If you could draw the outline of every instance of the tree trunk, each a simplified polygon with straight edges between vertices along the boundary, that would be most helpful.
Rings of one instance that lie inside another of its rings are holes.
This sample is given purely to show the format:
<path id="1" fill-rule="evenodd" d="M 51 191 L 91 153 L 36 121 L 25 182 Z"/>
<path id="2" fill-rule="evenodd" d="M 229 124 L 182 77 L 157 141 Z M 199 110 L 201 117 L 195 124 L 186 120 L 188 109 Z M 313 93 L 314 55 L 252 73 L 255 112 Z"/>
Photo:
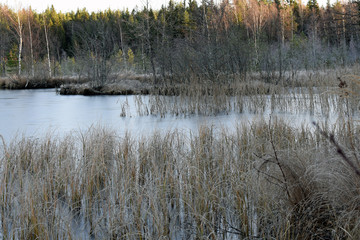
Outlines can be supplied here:
<path id="1" fill-rule="evenodd" d="M 150 29 L 149 12 L 149 5 L 148 7 L 149 2 L 147 0 L 146 5 L 146 9 L 147 13 L 146 20 L 146 37 L 148 48 L 148 53 L 150 58 L 150 62 L 152 67 L 153 74 L 154 84 L 157 84 L 156 70 L 154 61 L 154 57 L 152 51 L 152 46 L 150 36 Z"/>
<path id="2" fill-rule="evenodd" d="M 44 19 L 44 28 L 45 32 L 46 44 L 47 50 L 48 66 L 48 70 L 49 76 L 51 79 L 52 75 L 51 70 L 51 65 L 50 54 L 49 47 L 48 34 L 45 18 Z"/>
<path id="3" fill-rule="evenodd" d="M 122 51 L 122 55 L 125 67 L 125 71 L 127 71 L 126 53 L 123 39 L 123 35 L 121 23 L 122 21 L 120 18 L 118 25 L 119 25 L 120 35 L 121 47 Z"/>
<path id="4" fill-rule="evenodd" d="M 19 10 L 17 15 L 18 29 L 19 41 L 19 45 L 18 62 L 18 74 L 20 77 L 21 73 L 21 65 L 22 49 L 23 38 L 22 31 L 22 25 L 20 19 L 20 10 Z"/>
<path id="5" fill-rule="evenodd" d="M 30 47 L 31 63 L 31 74 L 33 78 L 35 74 L 34 65 L 34 61 L 33 48 L 32 31 L 30 22 L 30 18 L 28 14 L 28 25 L 29 31 L 30 43 Z M 28 83 L 29 80 L 28 79 L 25 87 L 27 87 Z M 27 13 L 30 14 L 30 13 L 31 12 Z"/>

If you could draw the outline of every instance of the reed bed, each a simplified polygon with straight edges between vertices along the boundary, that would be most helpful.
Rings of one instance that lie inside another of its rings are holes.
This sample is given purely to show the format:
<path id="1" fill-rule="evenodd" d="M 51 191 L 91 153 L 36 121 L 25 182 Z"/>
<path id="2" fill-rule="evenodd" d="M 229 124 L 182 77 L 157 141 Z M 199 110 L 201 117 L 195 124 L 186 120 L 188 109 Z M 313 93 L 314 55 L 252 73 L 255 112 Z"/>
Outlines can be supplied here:
<path id="1" fill-rule="evenodd" d="M 217 129 L 210 126 L 203 126 L 196 132 L 186 132 L 172 131 L 145 136 L 117 136 L 115 131 L 100 126 L 62 137 L 50 135 L 37 138 L 18 138 L 9 143 L 2 141 L 0 169 L 0 231 L 3 238 L 14 239 L 202 239 L 356 239 L 360 237 L 359 199 L 360 177 L 355 170 L 360 169 L 359 152 L 359 127 L 355 121 L 345 118 L 332 126 L 322 123 L 317 126 L 304 126 L 295 129 L 288 123 L 273 118 L 269 121 L 259 120 L 249 125 L 239 125 L 230 129 Z M 339 148 L 344 152 L 352 166 L 339 153 Z M 330 140 L 329 136 L 333 136 L 335 143 Z"/>
<path id="2" fill-rule="evenodd" d="M 212 115 L 247 112 L 256 113 L 290 112 L 296 114 L 307 112 L 325 117 L 316 124 L 297 127 L 279 118 L 259 118 L 248 124 L 239 124 L 231 128 L 216 128 L 204 125 L 195 132 L 167 131 L 140 136 L 118 135 L 115 130 L 100 126 L 58 137 L 51 134 L 37 138 L 18 137 L 7 143 L 0 135 L 0 234 L 3 239 L 358 239 L 360 235 L 360 213 L 359 200 L 360 192 L 359 125 L 357 119 L 359 107 L 358 90 L 360 80 L 353 76 L 339 78 L 335 86 L 312 86 L 301 88 L 285 88 L 262 84 L 250 89 L 242 85 L 229 95 L 227 88 L 194 88 L 175 96 L 134 96 L 135 108 L 138 115 L 169 116 Z M 127 98 L 121 105 L 121 117 L 129 116 L 130 104 Z M 335 115 L 336 121 L 330 121 Z"/>
<path id="3" fill-rule="evenodd" d="M 279 87 L 262 88 L 258 86 L 259 94 L 245 94 L 240 90 L 233 95 L 227 95 L 226 89 L 219 87 L 218 91 L 210 93 L 201 88 L 175 96 L 154 95 L 140 96 L 142 95 L 130 96 L 119 103 L 121 110 L 120 117 L 126 117 L 142 116 L 173 117 L 210 116 L 237 114 L 273 114 L 306 115 L 327 118 L 334 118 L 342 117 L 345 112 L 355 116 L 359 111 L 359 96 L 356 94 L 349 94 L 350 90 L 353 92 L 360 90 L 358 86 L 350 87 L 343 89 L 339 88 L 337 84 L 332 87 L 285 88 Z"/>
<path id="4" fill-rule="evenodd" d="M 69 83 L 76 84 L 83 83 L 87 81 L 88 81 L 88 79 L 77 77 L 66 76 L 64 77 L 51 77 L 51 78 L 43 76 L 32 77 L 14 76 L 10 76 L 8 77 L 0 77 L 0 89 L 30 89 L 53 88 L 59 88 L 61 85 L 66 84 L 71 84 Z"/>

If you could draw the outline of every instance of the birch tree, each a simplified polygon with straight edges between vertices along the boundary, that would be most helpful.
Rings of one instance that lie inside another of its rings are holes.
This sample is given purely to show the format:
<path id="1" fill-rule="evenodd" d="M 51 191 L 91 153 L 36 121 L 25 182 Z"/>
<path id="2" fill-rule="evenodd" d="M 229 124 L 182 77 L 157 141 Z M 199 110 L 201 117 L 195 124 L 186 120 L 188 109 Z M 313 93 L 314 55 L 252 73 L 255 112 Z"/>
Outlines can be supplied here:
<path id="1" fill-rule="evenodd" d="M 23 37 L 23 23 L 22 18 L 24 11 L 23 9 L 18 8 L 15 13 L 12 13 L 5 5 L 2 9 L 2 13 L 6 16 L 13 32 L 17 38 L 18 42 L 18 75 L 21 75 L 21 71 L 22 67 L 21 65 L 22 61 L 22 57 Z"/>
<path id="2" fill-rule="evenodd" d="M 253 39 L 254 46 L 255 52 L 255 61 L 257 65 L 259 53 L 258 52 L 258 43 L 260 35 L 267 21 L 268 13 L 269 15 L 269 10 L 267 4 L 263 2 L 259 2 L 256 0 L 250 0 L 246 2 L 246 14 L 244 19 L 244 23 L 247 29 L 251 32 Z"/>
<path id="3" fill-rule="evenodd" d="M 48 73 L 50 78 L 52 77 L 51 66 L 50 53 L 49 42 L 48 33 L 47 22 L 45 16 L 43 17 L 44 23 L 44 30 L 46 43 L 47 55 L 48 69 Z"/>
<path id="4" fill-rule="evenodd" d="M 33 42 L 32 29 L 31 25 L 31 21 L 33 18 L 33 13 L 30 7 L 27 11 L 27 18 L 29 34 L 30 51 L 31 65 L 31 76 L 33 77 L 35 76 L 34 57 Z M 28 83 L 29 80 L 28 79 L 25 87 L 27 87 Z"/>

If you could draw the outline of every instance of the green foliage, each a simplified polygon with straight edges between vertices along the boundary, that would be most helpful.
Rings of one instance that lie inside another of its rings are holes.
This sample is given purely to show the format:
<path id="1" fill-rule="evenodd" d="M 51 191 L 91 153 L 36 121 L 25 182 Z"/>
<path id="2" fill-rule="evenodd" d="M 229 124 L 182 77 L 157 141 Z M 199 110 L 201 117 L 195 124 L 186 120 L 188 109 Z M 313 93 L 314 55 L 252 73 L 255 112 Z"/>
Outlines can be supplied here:
<path id="1" fill-rule="evenodd" d="M 116 59 L 118 63 L 122 63 L 124 58 L 123 57 L 123 51 L 120 49 L 116 55 Z"/>
<path id="2" fill-rule="evenodd" d="M 127 53 L 128 59 L 128 61 L 131 66 L 136 66 L 134 65 L 135 61 L 134 63 L 135 56 L 131 48 L 129 48 Z"/>
<path id="3" fill-rule="evenodd" d="M 311 11 L 314 11 L 318 13 L 319 11 L 319 6 L 317 0 L 309 0 L 307 4 L 307 8 Z"/>
<path id="4" fill-rule="evenodd" d="M 216 79 L 219 74 L 237 74 L 248 69 L 261 70 L 260 66 L 266 64 L 267 59 L 259 59 L 260 56 L 270 56 L 272 46 L 278 46 L 281 42 L 284 54 L 294 59 L 298 58 L 299 68 L 304 67 L 307 62 L 317 62 L 321 65 L 322 59 L 336 58 L 339 51 L 333 51 L 333 47 L 342 49 L 341 63 L 354 63 L 360 59 L 360 50 L 353 47 L 351 56 L 347 55 L 350 42 L 356 47 L 360 41 L 357 25 L 360 19 L 357 15 L 358 9 L 357 4 L 335 4 L 324 9 L 318 5 L 317 0 L 309 0 L 306 6 L 298 1 L 262 1 L 266 4 L 260 4 L 255 0 L 246 0 L 223 1 L 218 5 L 211 1 L 171 1 L 159 10 L 154 10 L 146 7 L 133 10 L 108 10 L 89 13 L 85 8 L 66 13 L 59 12 L 52 6 L 41 13 L 23 10 L 19 11 L 22 27 L 24 68 L 29 67 L 30 51 L 30 31 L 32 31 L 34 62 L 44 63 L 47 59 L 45 36 L 45 26 L 49 40 L 50 60 L 61 63 L 68 57 L 76 59 L 76 64 L 85 64 L 76 68 L 88 73 L 97 66 L 95 62 L 101 62 L 104 68 L 100 71 L 108 74 L 111 69 L 110 59 L 114 59 L 121 64 L 125 59 L 120 55 L 125 54 L 130 67 L 136 67 L 155 76 L 160 72 L 164 79 L 166 75 L 179 76 L 186 73 L 188 80 L 193 75 Z M 0 58 L 3 64 L 5 58 L 10 60 L 7 66 L 11 68 L 16 65 L 16 50 L 12 47 L 20 42 L 16 28 L 16 12 L 1 5 L 0 24 Z M 303 59 L 303 54 L 297 55 L 299 48 L 313 49 L 312 59 Z M 319 51 L 315 43 L 319 43 L 325 51 Z M 93 61 L 93 66 L 84 63 Z M 343 20 L 339 12 L 346 15 Z M 27 27 L 29 18 L 31 30 Z M 287 69 L 287 65 L 282 65 L 283 69 Z"/>
<path id="5" fill-rule="evenodd" d="M 8 52 L 7 59 L 7 66 L 8 72 L 12 74 L 15 73 L 16 73 L 18 65 L 18 45 L 14 44 L 10 51 Z"/>

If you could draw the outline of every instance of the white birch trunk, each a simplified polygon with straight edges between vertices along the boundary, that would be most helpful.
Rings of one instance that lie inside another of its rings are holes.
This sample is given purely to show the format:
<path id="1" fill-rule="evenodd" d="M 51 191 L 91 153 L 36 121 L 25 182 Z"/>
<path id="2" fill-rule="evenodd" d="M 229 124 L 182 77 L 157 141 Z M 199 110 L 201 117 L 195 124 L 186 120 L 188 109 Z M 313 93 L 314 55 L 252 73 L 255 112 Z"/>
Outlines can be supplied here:
<path id="1" fill-rule="evenodd" d="M 52 75 L 51 70 L 51 65 L 50 54 L 49 47 L 48 34 L 45 18 L 44 19 L 44 26 L 45 32 L 46 44 L 47 50 L 48 66 L 48 70 L 49 76 L 51 79 Z"/>
<path id="2" fill-rule="evenodd" d="M 28 24 L 29 32 L 30 42 L 30 46 L 31 62 L 31 72 L 33 78 L 35 74 L 34 65 L 34 61 L 33 48 L 32 31 L 30 22 L 30 18 L 28 14 Z M 28 79 L 25 87 L 27 87 L 28 83 L 29 80 Z M 30 13 L 31 12 L 27 13 L 30 14 Z"/>
<path id="3" fill-rule="evenodd" d="M 18 75 L 21 75 L 21 65 L 22 49 L 23 38 L 22 33 L 22 25 L 20 19 L 20 11 L 18 11 L 17 16 L 18 29 L 19 41 L 19 45 L 18 62 Z"/>

